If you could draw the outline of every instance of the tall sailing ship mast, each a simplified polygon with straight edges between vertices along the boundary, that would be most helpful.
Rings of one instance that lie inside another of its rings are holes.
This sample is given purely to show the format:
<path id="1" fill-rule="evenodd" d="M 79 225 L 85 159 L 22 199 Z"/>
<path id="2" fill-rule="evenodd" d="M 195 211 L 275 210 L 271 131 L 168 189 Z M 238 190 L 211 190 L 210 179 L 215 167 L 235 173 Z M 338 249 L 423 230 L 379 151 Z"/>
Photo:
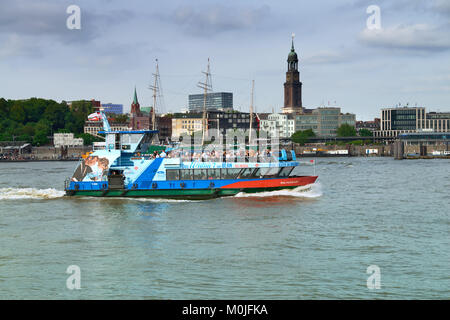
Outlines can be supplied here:
<path id="1" fill-rule="evenodd" d="M 208 57 L 207 71 L 201 73 L 204 73 L 206 77 L 205 82 L 199 82 L 197 85 L 198 87 L 203 89 L 204 91 L 203 116 L 202 114 L 202 146 L 204 145 L 206 134 L 208 129 L 207 122 L 207 107 L 206 109 L 207 97 L 208 91 L 212 91 L 211 75 L 210 70 L 210 60 Z"/>
<path id="2" fill-rule="evenodd" d="M 152 115 L 152 130 L 157 130 L 156 116 L 157 108 L 157 97 L 161 97 L 161 87 L 159 71 L 158 59 L 156 59 L 156 72 L 152 74 L 154 78 L 154 80 L 153 85 L 148 86 L 153 92 L 152 96 L 153 100 Z"/>
<path id="3" fill-rule="evenodd" d="M 251 96 L 250 113 L 250 118 L 249 135 L 249 143 L 248 141 L 249 147 L 251 144 L 252 137 L 252 133 L 253 115 L 253 111 L 254 93 L 254 80 L 252 80 L 252 87 Z"/>

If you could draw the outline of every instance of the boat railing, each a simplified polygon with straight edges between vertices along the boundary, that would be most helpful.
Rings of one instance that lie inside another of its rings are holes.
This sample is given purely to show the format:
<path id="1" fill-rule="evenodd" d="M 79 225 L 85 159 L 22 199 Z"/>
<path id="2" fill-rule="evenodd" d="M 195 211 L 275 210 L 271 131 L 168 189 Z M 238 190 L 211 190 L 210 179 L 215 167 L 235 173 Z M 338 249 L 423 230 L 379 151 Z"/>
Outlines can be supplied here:
<path id="1" fill-rule="evenodd" d="M 66 178 L 64 182 L 64 190 L 68 190 L 70 186 L 71 178 Z"/>
<path id="2" fill-rule="evenodd" d="M 265 163 L 269 163 L 277 161 L 277 158 L 273 155 L 248 155 L 240 153 L 222 154 L 215 153 L 187 152 L 172 152 L 166 155 L 167 158 L 178 158 L 185 162 L 248 162 Z"/>

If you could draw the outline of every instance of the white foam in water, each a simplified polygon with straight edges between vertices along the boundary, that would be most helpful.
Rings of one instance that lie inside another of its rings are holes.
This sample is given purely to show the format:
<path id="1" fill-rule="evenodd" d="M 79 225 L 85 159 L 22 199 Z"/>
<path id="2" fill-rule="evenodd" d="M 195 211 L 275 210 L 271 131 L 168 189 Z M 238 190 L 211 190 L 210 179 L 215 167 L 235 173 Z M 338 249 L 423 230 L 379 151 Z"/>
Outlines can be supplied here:
<path id="1" fill-rule="evenodd" d="M 4 200 L 27 199 L 53 199 L 62 197 L 66 194 L 64 191 L 58 190 L 51 188 L 46 189 L 24 188 L 0 188 L 0 200 Z"/>
<path id="2" fill-rule="evenodd" d="M 239 193 L 234 197 L 266 197 L 283 196 L 303 198 L 316 198 L 321 196 L 322 194 L 321 186 L 319 182 L 310 185 L 297 187 L 298 188 L 273 191 L 264 192 L 256 193 Z"/>

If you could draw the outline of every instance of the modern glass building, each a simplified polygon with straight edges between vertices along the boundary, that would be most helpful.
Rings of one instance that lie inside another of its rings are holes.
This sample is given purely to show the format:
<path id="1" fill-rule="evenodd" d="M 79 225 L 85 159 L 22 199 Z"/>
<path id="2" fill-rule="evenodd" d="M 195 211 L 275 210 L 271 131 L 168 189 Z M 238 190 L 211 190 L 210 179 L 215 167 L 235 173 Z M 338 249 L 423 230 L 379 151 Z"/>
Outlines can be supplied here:
<path id="1" fill-rule="evenodd" d="M 208 93 L 206 97 L 206 111 L 229 111 L 233 110 L 233 94 L 228 92 L 216 92 L 214 93 Z M 204 94 L 193 94 L 189 96 L 189 112 L 202 112 L 204 104 Z"/>
<path id="2" fill-rule="evenodd" d="M 105 113 L 112 113 L 119 114 L 123 114 L 123 105 L 121 104 L 117 104 L 107 103 L 101 105 L 103 108 Z"/>
<path id="3" fill-rule="evenodd" d="M 355 114 L 347 113 L 345 114 L 341 113 L 341 107 L 321 107 L 316 109 L 310 110 L 309 112 L 297 115 L 295 119 L 295 131 L 302 131 L 312 129 L 317 136 L 323 137 L 332 136 L 336 136 L 337 129 L 343 124 L 348 124 L 352 126 L 356 126 L 356 118 Z"/>
<path id="4" fill-rule="evenodd" d="M 422 130 L 430 130 L 436 132 L 450 132 L 450 112 L 429 112 L 427 113 L 424 107 L 395 107 L 393 108 L 383 108 L 381 111 L 381 123 L 380 130 L 374 132 L 376 137 L 381 137 L 396 138 L 400 134 L 418 132 Z"/>

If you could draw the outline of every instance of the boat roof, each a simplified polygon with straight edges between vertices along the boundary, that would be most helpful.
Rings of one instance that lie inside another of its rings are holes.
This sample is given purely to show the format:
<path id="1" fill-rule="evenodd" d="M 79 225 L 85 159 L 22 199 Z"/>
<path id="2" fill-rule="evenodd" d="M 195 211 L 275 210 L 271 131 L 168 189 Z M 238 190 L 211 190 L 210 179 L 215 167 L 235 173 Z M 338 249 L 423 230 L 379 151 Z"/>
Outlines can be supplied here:
<path id="1" fill-rule="evenodd" d="M 97 133 L 104 134 L 115 134 L 119 133 L 120 134 L 135 134 L 152 133 L 157 133 L 160 131 L 158 130 L 133 130 L 129 131 L 100 131 Z"/>

